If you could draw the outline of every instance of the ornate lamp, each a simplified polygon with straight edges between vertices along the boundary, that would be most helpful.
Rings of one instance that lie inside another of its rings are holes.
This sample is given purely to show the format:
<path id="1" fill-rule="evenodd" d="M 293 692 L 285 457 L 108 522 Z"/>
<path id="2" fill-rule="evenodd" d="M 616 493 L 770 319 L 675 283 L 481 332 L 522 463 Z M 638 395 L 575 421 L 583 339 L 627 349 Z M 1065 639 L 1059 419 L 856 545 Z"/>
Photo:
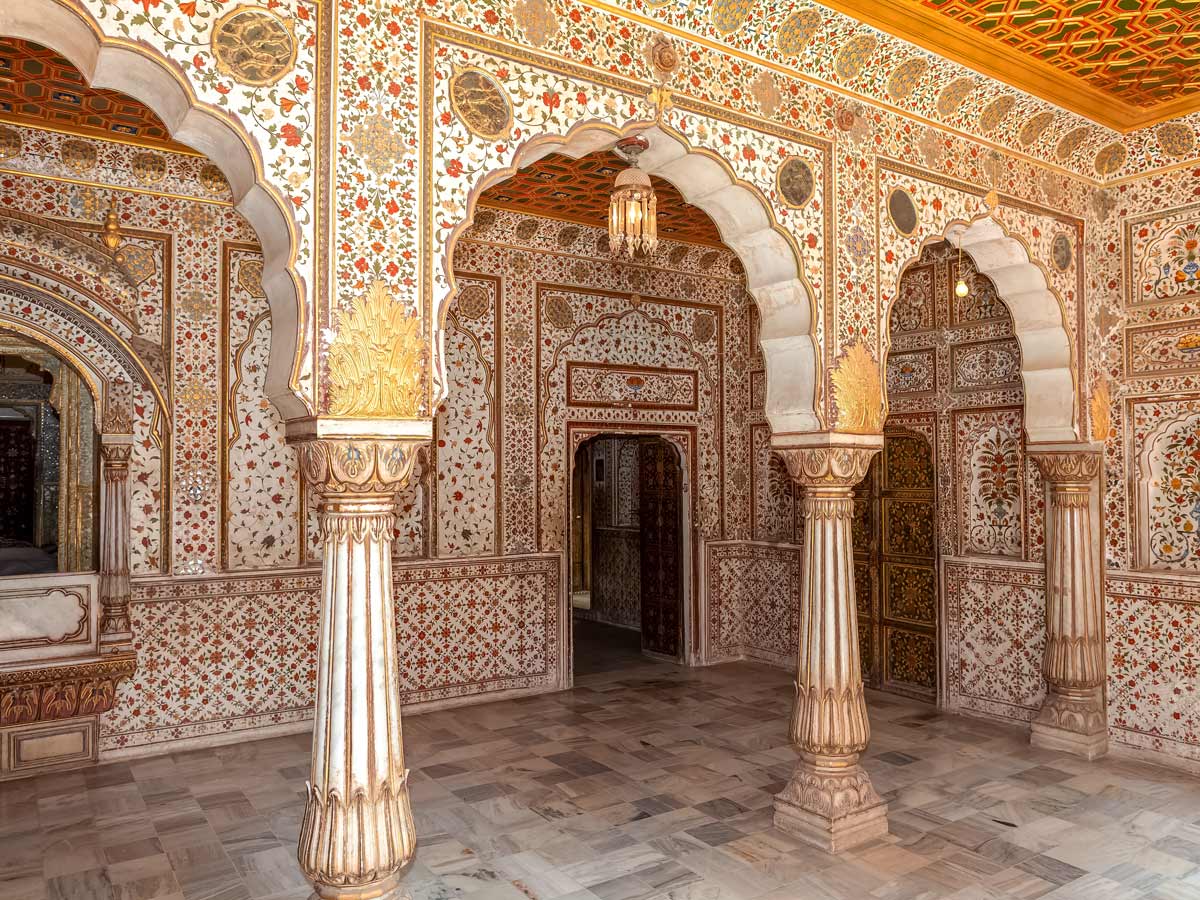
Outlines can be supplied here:
<path id="1" fill-rule="evenodd" d="M 970 288 L 963 276 L 961 240 L 961 234 L 958 243 L 958 268 L 957 266 L 958 278 L 954 289 L 955 295 L 959 298 L 966 298 L 970 292 Z"/>
<path id="2" fill-rule="evenodd" d="M 641 153 L 648 148 L 648 141 L 639 135 L 622 139 L 616 145 L 616 152 L 631 165 L 616 177 L 610 200 L 609 231 L 609 246 L 613 255 L 644 256 L 651 254 L 657 248 L 656 197 L 649 175 L 638 167 L 638 159 Z"/>

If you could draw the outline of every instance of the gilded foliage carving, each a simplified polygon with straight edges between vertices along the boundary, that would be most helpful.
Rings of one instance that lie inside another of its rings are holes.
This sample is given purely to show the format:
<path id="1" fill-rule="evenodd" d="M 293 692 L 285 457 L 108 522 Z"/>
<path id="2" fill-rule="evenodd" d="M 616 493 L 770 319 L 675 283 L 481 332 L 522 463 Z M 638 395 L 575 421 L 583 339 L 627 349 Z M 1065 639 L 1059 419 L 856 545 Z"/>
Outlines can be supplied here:
<path id="1" fill-rule="evenodd" d="M 884 412 L 882 378 L 878 363 L 864 342 L 860 341 L 849 347 L 838 361 L 831 374 L 837 411 L 837 431 L 850 433 L 873 434 L 881 432 Z"/>
<path id="2" fill-rule="evenodd" d="M 427 348 L 419 318 L 409 315 L 404 306 L 391 295 L 385 282 L 376 280 L 365 295 L 359 297 L 350 310 L 339 312 L 336 335 L 328 350 L 329 387 L 329 414 L 335 416 L 370 418 L 417 418 L 425 414 L 426 396 Z"/>

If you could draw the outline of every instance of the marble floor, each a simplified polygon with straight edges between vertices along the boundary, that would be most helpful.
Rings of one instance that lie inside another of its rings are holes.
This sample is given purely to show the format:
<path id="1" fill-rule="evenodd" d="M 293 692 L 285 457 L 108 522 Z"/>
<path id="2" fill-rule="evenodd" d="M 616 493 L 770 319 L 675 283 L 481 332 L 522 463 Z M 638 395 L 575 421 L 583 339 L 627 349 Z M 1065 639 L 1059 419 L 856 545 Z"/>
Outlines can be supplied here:
<path id="1" fill-rule="evenodd" d="M 1090 764 L 1057 753 L 1030 750 L 1022 729 L 938 714 L 932 707 L 885 695 L 870 696 L 874 740 L 864 763 L 891 804 L 891 835 L 836 858 L 801 845 L 771 827 L 772 797 L 791 771 L 795 755 L 784 739 L 791 687 L 787 672 L 746 663 L 691 670 L 634 659 L 628 668 L 580 676 L 574 691 L 407 717 L 406 736 L 420 847 L 405 884 L 412 900 L 758 900 L 949 898 L 1200 898 L 1200 782 L 1175 771 L 1113 759 Z M 310 896 L 294 860 L 308 758 L 308 738 L 295 736 L 101 766 L 92 770 L 0 785 L 0 898 L 4 900 L 301 900 Z"/>

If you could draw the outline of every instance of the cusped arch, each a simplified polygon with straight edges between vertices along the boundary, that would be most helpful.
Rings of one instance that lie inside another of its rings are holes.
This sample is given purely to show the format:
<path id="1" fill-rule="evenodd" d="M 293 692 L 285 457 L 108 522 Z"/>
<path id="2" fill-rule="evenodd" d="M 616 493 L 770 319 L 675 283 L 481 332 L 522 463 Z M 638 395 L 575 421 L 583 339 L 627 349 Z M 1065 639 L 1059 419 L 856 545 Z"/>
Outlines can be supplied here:
<path id="1" fill-rule="evenodd" d="M 121 338 L 54 292 L 42 286 L 0 275 L 0 327 L 16 332 L 51 349 L 80 372 L 92 393 L 106 421 L 132 421 L 132 387 L 140 386 L 152 394 L 169 427 L 171 408 L 165 393 L 131 346 Z M 108 430 L 128 431 L 121 428 Z"/>
<path id="2" fill-rule="evenodd" d="M 58 0 L 22 0 L 0 3 L 0 34 L 33 41 L 56 51 L 78 68 L 90 86 L 119 91 L 144 103 L 158 115 L 174 139 L 206 155 L 221 169 L 232 189 L 236 209 L 248 220 L 258 237 L 264 257 L 263 288 L 267 296 L 273 323 L 266 393 L 286 420 L 312 413 L 295 385 L 301 360 L 300 331 L 304 285 L 295 270 L 295 258 L 299 240 L 298 225 L 281 191 L 268 183 L 259 149 L 239 123 L 226 113 L 200 101 L 179 68 L 157 50 L 142 44 L 106 36 L 86 11 Z"/>
<path id="3" fill-rule="evenodd" d="M 483 192 L 551 153 L 560 153 L 574 159 L 613 148 L 621 137 L 637 133 L 647 138 L 650 145 L 638 161 L 642 169 L 673 184 L 687 202 L 701 209 L 713 219 L 724 243 L 737 255 L 747 273 L 747 287 L 760 310 L 760 339 L 766 367 L 765 413 L 774 433 L 794 433 L 820 430 L 822 426 L 816 407 L 820 360 L 815 332 L 815 295 L 803 274 L 799 249 L 793 239 L 776 221 L 770 206 L 757 186 L 739 179 L 718 153 L 692 145 L 685 136 L 660 123 L 632 122 L 621 128 L 591 120 L 577 124 L 564 135 L 544 134 L 530 138 L 517 150 L 511 165 L 490 172 L 473 187 L 467 205 L 467 217 L 449 239 L 444 263 L 451 290 L 438 309 L 436 320 L 440 325 L 454 295 L 453 246 L 472 222 L 476 201 Z M 435 399 L 438 403 L 445 397 L 445 371 L 438 371 L 440 394 Z M 439 366 L 444 366 L 444 354 L 439 354 Z"/>
<path id="4" fill-rule="evenodd" d="M 1072 442 L 1080 439 L 1078 417 L 1078 382 L 1073 360 L 1073 346 L 1063 302 L 1051 285 L 1045 269 L 1032 257 L 1026 244 L 1009 232 L 1001 222 L 991 215 L 983 215 L 968 222 L 958 221 L 949 224 L 943 234 L 928 238 L 921 246 L 945 240 L 971 258 L 977 272 L 991 279 L 1011 315 L 1015 336 L 1021 349 L 1021 374 L 1025 397 L 1025 429 L 1030 443 Z M 894 289 L 883 320 L 887 322 L 900 291 Z M 900 270 L 900 278 L 907 269 L 907 265 Z"/>

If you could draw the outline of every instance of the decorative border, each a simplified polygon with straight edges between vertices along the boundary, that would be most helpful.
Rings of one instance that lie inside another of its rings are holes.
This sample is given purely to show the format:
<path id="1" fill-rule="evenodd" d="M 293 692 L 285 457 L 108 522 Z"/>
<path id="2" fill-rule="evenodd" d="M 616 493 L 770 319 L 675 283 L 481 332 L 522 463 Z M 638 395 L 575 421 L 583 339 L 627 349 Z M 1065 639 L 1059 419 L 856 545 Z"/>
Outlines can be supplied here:
<path id="1" fill-rule="evenodd" d="M 698 412 L 698 374 L 696 370 L 661 367 L 649 367 L 616 363 L 582 362 L 568 360 L 566 370 L 566 405 L 570 407 L 593 408 L 621 408 L 663 411 L 677 411 Z M 690 401 L 682 403 L 653 403 L 635 400 L 625 401 L 582 400 L 573 398 L 572 391 L 575 372 L 580 369 L 595 369 L 612 372 L 625 372 L 633 374 L 686 376 L 691 383 Z"/>

